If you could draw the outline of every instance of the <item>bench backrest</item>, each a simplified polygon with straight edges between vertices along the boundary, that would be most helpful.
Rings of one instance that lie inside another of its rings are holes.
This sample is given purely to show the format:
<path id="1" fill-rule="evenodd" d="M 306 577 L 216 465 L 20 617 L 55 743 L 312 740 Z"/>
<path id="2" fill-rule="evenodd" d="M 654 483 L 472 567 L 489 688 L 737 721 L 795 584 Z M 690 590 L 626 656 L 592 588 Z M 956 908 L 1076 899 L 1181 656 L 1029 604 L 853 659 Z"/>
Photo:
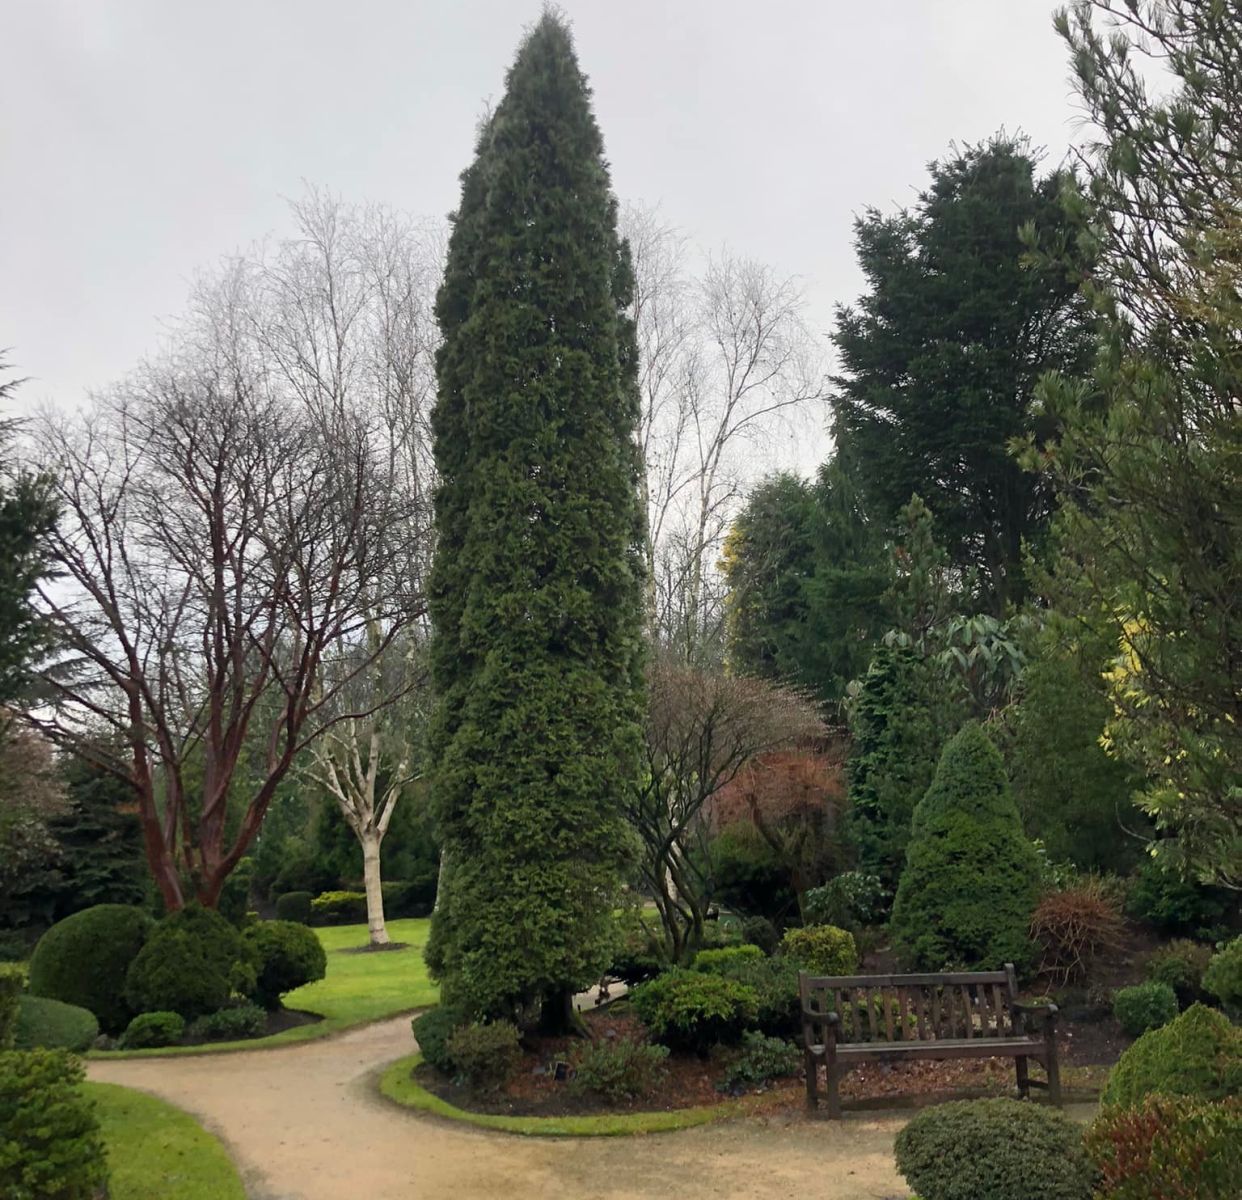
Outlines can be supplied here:
<path id="1" fill-rule="evenodd" d="M 808 1037 L 819 1043 L 823 1040 L 822 1022 L 814 1020 L 817 1014 L 837 1013 L 836 1039 L 839 1043 L 932 1041 L 949 1039 L 1006 1037 L 1022 1033 L 1022 1022 L 1012 1010 L 1019 994 L 1013 964 L 999 971 L 872 975 L 825 977 L 799 972 L 800 995 Z"/>

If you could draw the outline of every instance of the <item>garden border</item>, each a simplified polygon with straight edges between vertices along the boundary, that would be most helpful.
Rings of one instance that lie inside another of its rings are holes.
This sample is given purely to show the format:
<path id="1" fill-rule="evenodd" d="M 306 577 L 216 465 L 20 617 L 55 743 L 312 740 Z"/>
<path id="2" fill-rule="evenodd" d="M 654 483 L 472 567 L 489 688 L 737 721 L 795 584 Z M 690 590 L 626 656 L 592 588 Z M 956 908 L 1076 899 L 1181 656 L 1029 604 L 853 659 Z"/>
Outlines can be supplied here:
<path id="1" fill-rule="evenodd" d="M 518 1116 L 478 1113 L 456 1107 L 432 1093 L 412 1079 L 411 1072 L 423 1059 L 417 1052 L 399 1059 L 383 1068 L 376 1083 L 379 1092 L 389 1102 L 399 1107 L 497 1132 L 526 1137 L 598 1137 L 639 1136 L 685 1130 L 747 1114 L 761 1107 L 764 1096 L 749 1096 L 722 1100 L 719 1104 L 674 1110 L 627 1113 L 550 1117 Z"/>

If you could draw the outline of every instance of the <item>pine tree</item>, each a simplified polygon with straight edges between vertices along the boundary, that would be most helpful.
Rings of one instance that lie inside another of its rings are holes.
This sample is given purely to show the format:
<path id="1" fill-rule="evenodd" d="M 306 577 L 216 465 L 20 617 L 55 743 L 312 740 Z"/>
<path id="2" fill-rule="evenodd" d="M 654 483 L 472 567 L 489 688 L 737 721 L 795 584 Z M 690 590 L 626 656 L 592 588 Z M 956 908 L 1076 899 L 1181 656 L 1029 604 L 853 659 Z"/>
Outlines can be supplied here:
<path id="1" fill-rule="evenodd" d="M 572 1022 L 572 993 L 595 980 L 609 959 L 612 913 L 630 846 L 621 801 L 636 772 L 642 696 L 642 518 L 635 432 L 639 415 L 629 253 L 621 239 L 601 140 L 567 27 L 547 13 L 520 47 L 503 98 L 480 132 L 475 160 L 464 174 L 437 311 L 444 340 L 437 359 L 439 393 L 433 421 L 440 485 L 436 497 L 437 553 L 432 575 L 433 673 L 439 699 L 433 732 L 435 810 L 448 861 L 428 955 L 447 1002 L 479 1016 L 532 1017 L 537 1007 L 551 1027 Z"/>
<path id="2" fill-rule="evenodd" d="M 947 967 L 997 969 L 1009 961 L 1021 965 L 1031 957 L 1029 926 L 1038 891 L 1038 864 L 1033 846 L 1025 838 L 1000 755 L 977 722 L 964 726 L 945 746 L 931 786 L 914 811 L 906 863 L 897 892 L 890 927 L 897 956 L 911 970 L 939 970 Z"/>

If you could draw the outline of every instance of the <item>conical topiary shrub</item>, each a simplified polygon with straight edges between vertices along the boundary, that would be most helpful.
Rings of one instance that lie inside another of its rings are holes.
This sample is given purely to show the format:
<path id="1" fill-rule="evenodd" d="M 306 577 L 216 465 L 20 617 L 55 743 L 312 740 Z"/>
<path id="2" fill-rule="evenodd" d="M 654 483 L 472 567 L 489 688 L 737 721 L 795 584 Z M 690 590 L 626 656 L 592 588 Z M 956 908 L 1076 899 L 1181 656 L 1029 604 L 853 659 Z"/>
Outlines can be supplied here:
<path id="1" fill-rule="evenodd" d="M 996 969 L 1008 962 L 1024 965 L 1032 956 L 1029 923 L 1037 897 L 1038 863 L 1033 847 L 1025 837 L 999 753 L 976 723 L 964 727 L 944 748 L 931 786 L 915 809 L 906 861 L 894 904 L 891 926 L 894 947 L 903 965 L 915 970 L 937 970 L 945 968 Z"/>

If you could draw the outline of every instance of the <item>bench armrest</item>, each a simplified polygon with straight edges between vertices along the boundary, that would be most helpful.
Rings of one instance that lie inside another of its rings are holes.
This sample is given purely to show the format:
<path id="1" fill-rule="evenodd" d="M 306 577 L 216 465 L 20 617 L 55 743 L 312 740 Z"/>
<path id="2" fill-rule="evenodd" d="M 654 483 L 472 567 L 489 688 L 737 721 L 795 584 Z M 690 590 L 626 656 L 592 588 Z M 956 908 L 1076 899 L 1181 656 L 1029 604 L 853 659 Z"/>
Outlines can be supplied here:
<path id="1" fill-rule="evenodd" d="M 1050 1027 L 1055 1024 L 1059 1010 L 1056 1004 L 1039 1005 L 1014 1002 L 1011 1006 L 1014 1013 L 1024 1018 L 1033 1017 L 1041 1020 L 1046 1026 Z"/>
<path id="2" fill-rule="evenodd" d="M 838 1025 L 840 1021 L 840 1017 L 838 1013 L 834 1011 L 822 1012 L 814 1012 L 804 1008 L 802 1011 L 802 1017 L 804 1022 L 818 1022 L 834 1026 Z"/>

